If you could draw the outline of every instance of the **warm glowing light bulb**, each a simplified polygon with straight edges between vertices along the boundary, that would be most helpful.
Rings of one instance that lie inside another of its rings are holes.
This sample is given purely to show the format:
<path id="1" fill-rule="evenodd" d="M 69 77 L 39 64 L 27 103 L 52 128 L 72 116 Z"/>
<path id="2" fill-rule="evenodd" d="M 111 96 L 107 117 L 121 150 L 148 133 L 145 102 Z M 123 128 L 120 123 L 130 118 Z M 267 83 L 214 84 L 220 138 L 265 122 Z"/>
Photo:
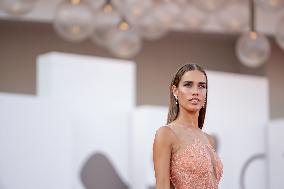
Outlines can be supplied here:
<path id="1" fill-rule="evenodd" d="M 122 30 L 128 30 L 129 28 L 129 24 L 125 21 L 121 21 L 119 24 L 119 29 Z"/>
<path id="2" fill-rule="evenodd" d="M 250 32 L 250 35 L 251 39 L 256 40 L 257 38 L 257 33 L 255 32 Z"/>
<path id="3" fill-rule="evenodd" d="M 82 0 L 71 0 L 71 4 L 76 5 L 80 4 L 80 1 Z"/>
<path id="4" fill-rule="evenodd" d="M 81 28 L 78 26 L 72 26 L 70 29 L 70 33 L 76 34 L 75 35 L 80 33 L 81 32 Z"/>
<path id="5" fill-rule="evenodd" d="M 104 12 L 108 13 L 113 11 L 113 9 L 112 5 L 108 3 L 109 4 L 104 5 L 103 10 Z"/>

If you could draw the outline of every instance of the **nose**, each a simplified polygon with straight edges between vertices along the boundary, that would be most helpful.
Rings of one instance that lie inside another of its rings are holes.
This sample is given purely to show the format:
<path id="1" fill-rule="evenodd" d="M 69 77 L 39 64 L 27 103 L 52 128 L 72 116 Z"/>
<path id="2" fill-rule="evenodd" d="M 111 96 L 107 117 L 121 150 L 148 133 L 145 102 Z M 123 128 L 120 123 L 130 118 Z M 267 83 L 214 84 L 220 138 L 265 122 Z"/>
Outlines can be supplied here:
<path id="1" fill-rule="evenodd" d="M 198 87 L 192 87 L 192 95 L 198 95 L 199 92 Z"/>

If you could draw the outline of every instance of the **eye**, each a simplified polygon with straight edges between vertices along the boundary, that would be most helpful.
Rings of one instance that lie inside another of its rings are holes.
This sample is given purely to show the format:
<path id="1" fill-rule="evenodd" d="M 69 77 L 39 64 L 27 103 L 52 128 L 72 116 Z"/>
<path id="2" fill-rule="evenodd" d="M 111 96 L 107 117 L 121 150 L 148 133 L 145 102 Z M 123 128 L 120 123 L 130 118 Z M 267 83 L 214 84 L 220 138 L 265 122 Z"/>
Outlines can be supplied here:
<path id="1" fill-rule="evenodd" d="M 185 83 L 184 86 L 187 87 L 191 87 L 192 85 L 192 83 Z"/>
<path id="2" fill-rule="evenodd" d="M 207 87 L 203 84 L 198 86 L 200 87 L 198 88 L 202 88 L 203 89 Z"/>

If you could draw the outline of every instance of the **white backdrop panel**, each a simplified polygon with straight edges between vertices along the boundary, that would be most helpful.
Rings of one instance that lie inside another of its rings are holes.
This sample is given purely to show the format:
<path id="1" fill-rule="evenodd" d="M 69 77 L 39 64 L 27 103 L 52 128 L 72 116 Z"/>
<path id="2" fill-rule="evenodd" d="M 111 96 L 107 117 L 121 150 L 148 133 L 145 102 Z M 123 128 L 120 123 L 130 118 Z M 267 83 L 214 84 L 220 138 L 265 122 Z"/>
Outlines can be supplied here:
<path id="1" fill-rule="evenodd" d="M 268 134 L 268 145 L 269 175 L 269 181 L 270 189 L 283 189 L 284 187 L 284 136 L 283 138 L 284 130 L 284 119 L 280 119 L 276 120 L 272 120 L 269 125 Z"/>
<path id="2" fill-rule="evenodd" d="M 99 109 L 121 108 L 121 107 L 132 110 L 135 104 L 135 64 L 129 61 L 106 58 L 95 57 L 54 52 L 41 55 L 39 56 L 37 62 L 37 92 L 38 96 L 56 99 L 65 100 L 69 102 L 77 108 L 83 107 L 85 110 L 92 111 L 95 109 Z"/>
<path id="3" fill-rule="evenodd" d="M 208 94 L 208 104 L 205 122 L 205 130 L 215 135 L 219 138 L 220 156 L 223 157 L 223 161 L 227 168 L 225 166 L 223 179 L 220 185 L 221 189 L 230 187 L 232 189 L 240 189 L 241 170 L 242 168 L 248 160 L 257 154 L 265 154 L 266 137 L 264 133 L 268 124 L 269 115 L 268 94 L 268 80 L 264 77 L 250 76 L 237 74 L 209 71 L 208 74 L 209 85 Z M 252 184 L 247 183 L 246 189 L 251 185 L 259 189 L 266 189 L 267 184 L 265 181 L 266 173 L 266 169 L 264 161 L 261 162 L 256 170 L 254 177 L 249 171 L 245 176 L 245 180 Z M 263 171 L 257 171 L 259 168 Z M 252 181 L 257 180 L 257 182 Z"/>
<path id="4" fill-rule="evenodd" d="M 17 189 L 21 188 L 38 189 L 66 189 L 72 187 L 71 183 L 71 145 L 72 135 L 69 118 L 67 119 L 68 109 L 57 103 L 55 104 L 45 100 L 40 100 L 31 96 L 22 96 L 1 93 L 0 96 L 0 148 L 0 187 L 4 189 Z"/>
<path id="5" fill-rule="evenodd" d="M 152 156 L 152 145 L 156 129 L 166 123 L 167 108 L 163 107 L 151 106 L 142 106 L 135 109 L 133 116 L 133 125 L 131 129 L 131 156 L 132 172 L 131 177 L 133 189 L 147 189 L 151 186 L 154 186 L 154 176 Z"/>
<path id="6" fill-rule="evenodd" d="M 74 159 L 73 164 L 74 180 L 74 188 L 79 189 L 84 188 L 79 177 L 80 172 L 87 158 L 96 152 L 102 152 L 108 156 L 125 184 L 129 184 L 129 125 L 130 113 L 133 111 L 135 103 L 135 64 L 129 61 L 111 59 L 61 53 L 49 53 L 39 57 L 37 64 L 38 75 L 37 79 L 38 95 L 43 98 L 54 99 L 67 102 L 74 110 L 74 120 L 73 129 L 74 133 L 73 154 Z"/>

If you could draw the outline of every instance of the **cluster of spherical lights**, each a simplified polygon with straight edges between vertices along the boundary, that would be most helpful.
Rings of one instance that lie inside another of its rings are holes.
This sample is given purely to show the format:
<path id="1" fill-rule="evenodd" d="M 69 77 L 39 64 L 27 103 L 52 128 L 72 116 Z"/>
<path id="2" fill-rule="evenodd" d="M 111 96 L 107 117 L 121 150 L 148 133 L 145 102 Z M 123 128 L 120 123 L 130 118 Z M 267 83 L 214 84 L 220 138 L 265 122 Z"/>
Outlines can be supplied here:
<path id="1" fill-rule="evenodd" d="M 165 35 L 174 24 L 180 10 L 180 4 L 172 1 L 163 0 L 159 1 L 147 0 L 98 0 L 94 1 L 80 0 L 64 0 L 57 8 L 54 23 L 54 27 L 58 34 L 63 38 L 70 41 L 77 42 L 90 38 L 94 43 L 109 50 L 113 54 L 119 57 L 126 58 L 134 56 L 141 50 L 142 46 L 143 38 L 150 39 L 156 39 Z"/>
<path id="2" fill-rule="evenodd" d="M 55 30 L 63 39 L 73 42 L 80 42 L 89 38 L 96 44 L 106 48 L 115 55 L 122 58 L 129 58 L 137 54 L 142 49 L 142 39 L 154 40 L 162 37 L 173 28 L 192 29 L 197 29 L 206 24 L 209 18 L 208 13 L 213 14 L 222 27 L 228 30 L 234 31 L 238 31 L 247 25 L 249 12 L 243 11 L 240 14 L 239 9 L 248 10 L 248 0 L 93 0 L 63 0 L 56 8 L 53 25 Z M 270 45 L 266 36 L 256 31 L 250 31 L 241 35 L 237 41 L 236 46 L 236 55 L 243 64 L 250 67 L 257 67 L 267 61 L 270 55 Z M 0 0 L 0 6 L 3 11 L 13 15 L 20 15 L 25 14 L 32 10 L 38 0 Z M 266 10 L 270 11 L 284 10 L 284 0 L 255 0 L 259 6 Z M 284 50 L 284 15 L 278 22 L 275 32 L 275 38 L 280 47 Z"/>

